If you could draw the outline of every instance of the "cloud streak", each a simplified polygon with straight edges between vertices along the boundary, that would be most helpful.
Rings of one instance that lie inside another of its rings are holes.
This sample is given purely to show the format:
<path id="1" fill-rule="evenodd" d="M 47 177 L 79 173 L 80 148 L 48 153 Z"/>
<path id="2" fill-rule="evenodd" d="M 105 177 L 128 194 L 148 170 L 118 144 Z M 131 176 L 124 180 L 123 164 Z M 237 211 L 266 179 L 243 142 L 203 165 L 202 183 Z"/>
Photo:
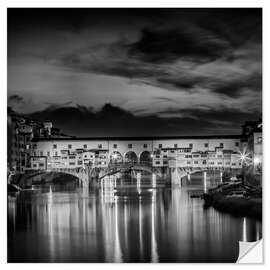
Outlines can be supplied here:
<path id="1" fill-rule="evenodd" d="M 224 120 L 222 115 L 226 114 L 235 119 L 261 114 L 262 94 L 262 40 L 261 9 L 96 9 L 21 11 L 17 10 L 9 11 L 9 40 L 8 44 L 9 52 L 9 96 L 21 96 L 26 100 L 32 99 L 27 106 L 22 103 L 15 105 L 23 112 L 33 111 L 40 107 L 49 106 L 55 109 L 73 107 L 76 103 L 98 112 L 104 103 L 118 104 L 122 108 L 138 117 L 155 116 L 159 119 L 190 119 L 193 124 L 200 118 L 206 117 L 214 123 L 228 123 L 229 119 Z M 206 112 L 214 112 L 218 118 L 211 117 Z M 64 104 L 70 99 L 72 103 Z M 170 126 L 174 126 L 174 122 L 170 122 Z M 48 14 L 51 19 L 47 22 Z M 194 110 L 199 111 L 199 115 Z"/>

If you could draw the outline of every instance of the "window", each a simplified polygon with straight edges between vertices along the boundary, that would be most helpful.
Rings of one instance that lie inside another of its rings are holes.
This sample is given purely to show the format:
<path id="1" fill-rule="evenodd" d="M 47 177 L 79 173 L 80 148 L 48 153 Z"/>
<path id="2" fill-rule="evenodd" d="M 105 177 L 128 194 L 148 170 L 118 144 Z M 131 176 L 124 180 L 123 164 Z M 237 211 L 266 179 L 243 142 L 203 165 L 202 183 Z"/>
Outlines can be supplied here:
<path id="1" fill-rule="evenodd" d="M 162 148 L 162 144 L 159 144 L 159 148 Z"/>
<path id="2" fill-rule="evenodd" d="M 218 165 L 222 165 L 222 162 L 218 162 Z"/>
<path id="3" fill-rule="evenodd" d="M 262 143 L 262 137 L 258 137 L 257 139 L 257 143 Z"/>
<path id="4" fill-rule="evenodd" d="M 191 144 L 193 143 L 189 144 L 189 148 L 193 148 L 193 144 Z"/>
<path id="5" fill-rule="evenodd" d="M 82 165 L 82 161 L 78 161 L 77 163 L 78 165 Z"/>
<path id="6" fill-rule="evenodd" d="M 87 148 L 87 144 L 84 144 L 83 148 L 84 146 L 85 150 Z"/>
<path id="7" fill-rule="evenodd" d="M 179 146 L 176 144 L 174 144 L 174 148 L 177 148 Z"/>
<path id="8" fill-rule="evenodd" d="M 206 162 L 208 161 L 204 160 L 203 159 L 202 164 L 206 165 L 208 163 Z"/>
<path id="9" fill-rule="evenodd" d="M 50 156 L 50 152 L 48 150 L 47 154 L 48 158 Z"/>
<path id="10" fill-rule="evenodd" d="M 163 158 L 167 158 L 167 155 L 164 155 Z"/>
<path id="11" fill-rule="evenodd" d="M 57 149 L 57 145 L 55 143 L 53 146 L 53 149 Z"/>
<path id="12" fill-rule="evenodd" d="M 113 148 L 117 148 L 117 144 L 113 144 Z"/>
<path id="13" fill-rule="evenodd" d="M 55 152 L 55 156 L 58 156 L 58 152 Z"/>
<path id="14" fill-rule="evenodd" d="M 236 163 L 232 163 L 232 166 L 236 166 Z"/>
<path id="15" fill-rule="evenodd" d="M 156 158 L 160 158 L 160 156 L 158 155 L 156 155 Z"/>
<path id="16" fill-rule="evenodd" d="M 235 146 L 238 147 L 239 147 L 239 142 L 235 142 Z"/>
<path id="17" fill-rule="evenodd" d="M 69 165 L 75 165 L 75 162 L 69 162 Z"/>
<path id="18" fill-rule="evenodd" d="M 189 161 L 187 161 L 187 164 L 190 165 L 192 163 Z"/>
<path id="19" fill-rule="evenodd" d="M 41 167 L 44 167 L 44 164 L 43 163 L 39 163 L 40 168 Z"/>
<path id="20" fill-rule="evenodd" d="M 101 149 L 102 148 L 102 144 L 98 144 L 98 148 Z"/>
<path id="21" fill-rule="evenodd" d="M 40 151 L 40 156 L 43 156 L 43 151 Z"/>
<path id="22" fill-rule="evenodd" d="M 210 144 L 206 143 L 204 144 L 205 148 L 208 148 L 210 146 L 208 145 Z"/>
<path id="23" fill-rule="evenodd" d="M 36 156 L 36 152 L 34 150 L 33 155 Z"/>
<path id="24" fill-rule="evenodd" d="M 224 146 L 224 144 L 222 143 L 220 143 L 220 147 L 223 148 Z"/>
<path id="25" fill-rule="evenodd" d="M 37 166 L 37 164 L 33 164 L 33 167 L 36 168 Z"/>
<path id="26" fill-rule="evenodd" d="M 144 144 L 143 147 L 146 148 L 147 148 L 147 144 Z"/>
<path id="27" fill-rule="evenodd" d="M 72 149 L 72 145 L 70 143 L 68 146 L 68 149 Z"/>
<path id="28" fill-rule="evenodd" d="M 194 161 L 194 164 L 198 164 L 198 161 Z"/>
<path id="29" fill-rule="evenodd" d="M 174 153 L 176 151 L 172 150 L 171 149 L 170 153 Z"/>
<path id="30" fill-rule="evenodd" d="M 69 156 L 69 159 L 75 159 L 75 156 Z"/>
<path id="31" fill-rule="evenodd" d="M 164 161 L 163 164 L 166 165 L 169 163 L 166 161 Z"/>
<path id="32" fill-rule="evenodd" d="M 33 149 L 36 149 L 37 148 L 37 144 L 33 144 Z M 16 147 L 16 142 L 15 145 Z"/>
<path id="33" fill-rule="evenodd" d="M 132 148 L 132 144 L 128 144 L 128 148 L 131 149 Z"/>
<path id="34" fill-rule="evenodd" d="M 160 164 L 160 161 L 156 161 L 155 164 L 158 165 Z"/>

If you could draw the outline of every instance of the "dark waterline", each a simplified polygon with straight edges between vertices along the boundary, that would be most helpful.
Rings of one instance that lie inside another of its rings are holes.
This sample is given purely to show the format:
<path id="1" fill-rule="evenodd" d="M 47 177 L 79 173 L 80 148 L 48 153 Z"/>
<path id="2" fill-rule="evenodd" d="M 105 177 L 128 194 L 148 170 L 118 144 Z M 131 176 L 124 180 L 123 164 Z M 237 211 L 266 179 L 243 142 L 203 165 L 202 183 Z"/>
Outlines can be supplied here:
<path id="1" fill-rule="evenodd" d="M 74 185 L 69 186 L 55 186 L 50 189 L 46 187 L 36 190 L 23 191 L 15 197 L 8 196 L 8 262 L 15 262 L 236 262 L 239 251 L 238 240 L 255 241 L 261 238 L 262 233 L 261 222 L 246 218 L 241 218 L 221 213 L 211 208 L 203 210 L 203 202 L 200 198 L 191 199 L 189 195 L 193 193 L 199 188 L 151 189 L 124 189 L 115 194 L 111 188 L 106 190 L 81 188 Z M 140 199 L 137 192 L 141 194 Z"/>

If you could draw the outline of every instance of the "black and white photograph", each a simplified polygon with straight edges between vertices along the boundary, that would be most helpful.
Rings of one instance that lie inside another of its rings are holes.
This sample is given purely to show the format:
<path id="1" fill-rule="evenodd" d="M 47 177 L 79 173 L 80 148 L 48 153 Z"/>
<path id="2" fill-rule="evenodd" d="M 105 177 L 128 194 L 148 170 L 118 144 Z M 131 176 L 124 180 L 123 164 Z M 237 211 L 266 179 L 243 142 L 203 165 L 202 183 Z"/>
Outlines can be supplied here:
<path id="1" fill-rule="evenodd" d="M 249 249 L 263 240 L 263 186 L 262 33 L 262 8 L 248 7 L 146 8 L 7 7 L 7 143 L 7 218 L 7 244 L 7 263 L 239 263 Z"/>

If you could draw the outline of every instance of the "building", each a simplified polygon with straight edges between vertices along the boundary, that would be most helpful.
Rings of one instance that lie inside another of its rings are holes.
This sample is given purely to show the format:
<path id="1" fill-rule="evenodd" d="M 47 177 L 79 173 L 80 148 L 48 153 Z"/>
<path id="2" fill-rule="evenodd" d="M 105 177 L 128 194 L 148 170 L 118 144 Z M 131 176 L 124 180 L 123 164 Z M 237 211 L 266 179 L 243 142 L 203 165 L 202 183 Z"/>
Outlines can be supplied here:
<path id="1" fill-rule="evenodd" d="M 254 174 L 261 174 L 262 170 L 263 152 L 263 147 L 262 126 L 262 122 L 260 118 L 258 121 L 249 121 L 245 123 L 242 127 L 242 132 L 245 137 L 247 137 L 247 146 L 245 150 L 245 152 L 251 159 L 251 164 L 249 161 L 247 165 L 251 165 Z"/>
<path id="2" fill-rule="evenodd" d="M 135 162 L 146 163 L 155 167 L 181 167 L 204 168 L 241 168 L 241 163 L 240 154 L 246 142 L 242 135 L 226 135 L 224 136 L 185 136 L 163 137 L 120 137 L 108 138 L 104 137 L 88 138 L 51 138 L 53 137 L 33 138 L 31 145 L 31 169 L 43 169 L 68 168 L 72 169 L 88 165 L 94 167 L 106 167 L 113 163 Z"/>
<path id="3" fill-rule="evenodd" d="M 43 122 L 28 118 L 19 114 L 15 112 L 10 108 L 8 108 L 7 127 L 8 132 L 7 136 L 8 150 L 7 157 L 8 165 L 8 169 L 15 172 L 23 172 L 26 170 L 31 169 L 32 166 L 31 161 L 32 147 L 31 140 L 35 138 L 71 138 L 71 137 L 61 133 L 59 129 L 53 127 L 52 122 L 48 121 Z M 45 158 L 41 156 L 35 159 L 45 160 Z M 48 160 L 39 163 L 47 164 Z"/>

